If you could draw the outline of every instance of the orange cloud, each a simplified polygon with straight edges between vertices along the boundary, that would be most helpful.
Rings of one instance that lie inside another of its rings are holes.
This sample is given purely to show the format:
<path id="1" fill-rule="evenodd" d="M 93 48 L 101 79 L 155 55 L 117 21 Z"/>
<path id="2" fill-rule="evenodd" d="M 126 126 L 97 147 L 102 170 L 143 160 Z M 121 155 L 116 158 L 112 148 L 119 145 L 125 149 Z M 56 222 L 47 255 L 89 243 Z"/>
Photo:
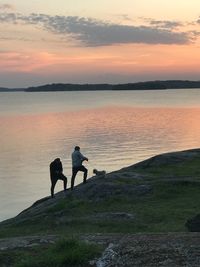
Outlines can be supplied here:
<path id="1" fill-rule="evenodd" d="M 0 4 L 0 10 L 14 10 L 15 9 L 14 5 L 8 4 Z"/>

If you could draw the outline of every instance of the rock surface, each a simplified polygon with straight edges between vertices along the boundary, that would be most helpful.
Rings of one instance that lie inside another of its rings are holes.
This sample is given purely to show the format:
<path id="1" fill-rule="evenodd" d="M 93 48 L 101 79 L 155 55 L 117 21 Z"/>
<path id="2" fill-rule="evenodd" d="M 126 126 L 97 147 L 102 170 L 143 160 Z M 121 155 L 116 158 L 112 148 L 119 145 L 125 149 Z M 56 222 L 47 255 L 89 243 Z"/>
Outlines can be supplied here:
<path id="1" fill-rule="evenodd" d="M 25 220 L 30 220 L 34 221 L 40 217 L 44 218 L 46 216 L 62 216 L 62 211 L 58 214 L 55 213 L 49 214 L 49 210 L 54 208 L 61 199 L 71 202 L 71 198 L 84 201 L 85 200 L 96 203 L 104 200 L 111 197 L 125 197 L 131 196 L 142 197 L 148 194 L 152 191 L 152 186 L 149 184 L 127 184 L 119 183 L 115 173 L 108 174 L 106 179 L 102 179 L 98 177 L 93 177 L 89 179 L 86 184 L 81 184 L 75 187 L 75 188 L 72 192 L 69 188 L 66 192 L 60 192 L 56 194 L 54 200 L 50 197 L 46 197 L 37 201 L 30 207 L 23 211 L 15 217 L 4 221 L 0 223 L 0 225 L 10 225 L 27 221 Z M 128 175 L 128 179 L 133 180 L 135 175 L 138 175 L 133 173 L 133 176 Z M 68 216 L 68 220 L 70 221 L 69 214 Z M 141 182 L 142 180 L 142 176 L 140 176 Z M 123 179 L 122 175 L 119 177 Z M 123 218 L 123 216 L 120 217 Z"/>
<path id="2" fill-rule="evenodd" d="M 28 248 L 36 246 L 43 245 L 54 244 L 57 239 L 58 241 L 58 236 L 52 235 L 46 235 L 44 236 L 29 236 L 9 238 L 0 239 L 0 251 L 11 250 L 19 248 Z"/>
<path id="3" fill-rule="evenodd" d="M 108 236 L 96 236 L 90 239 L 90 241 L 101 242 L 105 242 L 107 245 L 107 247 L 100 258 L 96 262 L 96 267 L 140 267 L 138 266 L 147 267 L 154 267 L 158 266 L 167 267 L 180 267 L 187 266 L 196 267 L 200 266 L 200 234 L 168 233 L 170 234 L 150 234 L 146 235 L 142 234 L 140 235 Z"/>
<path id="4" fill-rule="evenodd" d="M 194 158 L 200 158 L 200 148 L 191 150 L 161 154 L 128 167 L 123 168 L 117 171 L 106 174 L 106 178 L 101 178 L 97 176 L 94 176 L 89 179 L 86 184 L 81 184 L 75 187 L 74 191 L 67 190 L 67 193 L 61 192 L 57 193 L 55 199 L 51 199 L 50 197 L 46 197 L 37 201 L 29 208 L 23 211 L 17 216 L 13 218 L 0 223 L 0 224 L 10 224 L 18 222 L 23 221 L 27 218 L 33 218 L 39 216 L 44 216 L 46 210 L 52 208 L 56 205 L 59 200 L 63 199 L 70 200 L 72 196 L 76 198 L 84 200 L 84 199 L 88 200 L 92 202 L 97 202 L 112 196 L 120 197 L 133 195 L 141 197 L 151 192 L 153 189 L 152 185 L 145 180 L 152 176 L 148 173 L 148 169 L 152 167 L 166 166 L 171 164 L 176 166 L 179 163 L 183 163 Z M 175 182 L 177 182 L 177 177 L 168 175 L 169 176 L 163 178 L 167 179 L 169 178 Z M 187 183 L 190 177 L 181 177 L 182 182 Z M 145 172 L 141 172 L 141 170 L 145 170 Z M 136 183 L 132 183 L 133 180 Z"/>
<path id="5" fill-rule="evenodd" d="M 114 172 L 108 173 L 105 178 L 95 177 L 88 179 L 87 183 L 76 186 L 73 191 L 61 192 L 57 193 L 54 199 L 46 197 L 35 202 L 32 206 L 25 210 L 15 217 L 0 223 L 0 229 L 9 229 L 13 227 L 26 225 L 26 227 L 33 226 L 40 221 L 53 223 L 51 229 L 63 227 L 67 233 L 74 223 L 86 224 L 90 223 L 96 227 L 99 223 L 102 233 L 97 233 L 85 235 L 81 233 L 77 234 L 77 238 L 92 243 L 102 244 L 105 249 L 99 259 L 91 261 L 89 266 L 104 267 L 154 267 L 158 266 L 177 267 L 187 266 L 196 267 L 200 266 L 200 233 L 191 233 L 135 234 L 121 234 L 124 230 L 120 232 L 120 226 L 127 225 L 131 231 L 134 224 L 143 223 L 148 227 L 147 222 L 138 219 L 138 209 L 134 209 L 138 202 L 141 203 L 146 199 L 145 213 L 149 212 L 150 219 L 152 215 L 152 210 L 148 211 L 149 199 L 154 193 L 156 182 L 160 183 L 158 188 L 163 192 L 156 192 L 159 196 L 166 204 L 163 210 L 167 207 L 169 195 L 176 200 L 177 194 L 181 196 L 183 190 L 187 191 L 189 186 L 196 190 L 200 183 L 200 174 L 199 169 L 193 170 L 194 166 L 199 166 L 200 158 L 200 149 L 162 154 L 141 162 Z M 0 239 L 0 251 L 8 251 L 19 248 L 25 249 L 30 247 L 53 243 L 62 236 L 58 235 L 31 235 L 26 237 L 8 238 Z M 198 215 L 187 221 L 186 225 L 190 232 L 200 231 L 200 215 Z M 108 223 L 113 227 L 114 223 L 119 225 L 119 234 L 106 234 L 103 227 Z M 80 203 L 87 203 L 87 208 L 91 204 L 93 208 L 92 212 L 86 210 L 82 213 L 77 215 L 69 211 L 79 212 L 78 208 Z M 155 223 L 161 221 L 164 225 L 168 215 L 161 217 L 157 214 L 158 220 L 154 217 Z M 186 174 L 182 170 L 188 162 L 192 162 L 195 158 L 195 164 L 191 165 Z M 107 207 L 107 200 L 113 200 L 113 209 Z M 123 201 L 120 207 L 118 207 L 119 199 L 128 199 L 127 203 Z M 165 188 L 168 182 L 172 185 L 169 190 L 165 193 Z M 193 206 L 193 190 L 189 198 Z M 158 170 L 167 170 L 167 171 L 164 173 L 154 172 Z M 172 187 L 176 189 L 177 186 L 181 186 L 171 194 Z M 181 171 L 173 172 L 178 165 Z M 180 207 L 184 204 L 181 199 L 177 198 L 180 202 Z M 161 199 L 154 198 L 152 202 L 156 202 Z M 169 172 L 166 166 L 172 166 Z M 193 177 L 191 178 L 190 172 L 193 172 Z M 158 207 L 155 204 L 151 207 Z M 198 200 L 198 191 L 196 194 Z M 128 207 L 124 206 L 126 203 Z"/>

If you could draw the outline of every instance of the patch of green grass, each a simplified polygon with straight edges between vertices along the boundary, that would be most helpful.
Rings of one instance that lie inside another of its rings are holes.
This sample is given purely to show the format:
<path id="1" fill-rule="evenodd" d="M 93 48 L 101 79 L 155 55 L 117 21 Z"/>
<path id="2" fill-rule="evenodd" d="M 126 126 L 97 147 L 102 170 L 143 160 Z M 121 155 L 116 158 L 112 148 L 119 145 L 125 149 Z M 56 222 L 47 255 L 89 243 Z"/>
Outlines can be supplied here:
<path id="1" fill-rule="evenodd" d="M 24 236 L 36 234 L 42 233 L 46 234 L 51 233 L 52 228 L 51 227 L 49 223 L 48 227 L 48 229 L 46 224 L 46 229 L 44 224 L 39 222 L 40 221 L 36 221 L 33 224 L 28 221 L 28 222 L 6 226 L 1 226 L 0 229 L 0 238 L 10 237 L 19 236 Z M 41 222 L 41 219 L 40 220 Z"/>
<path id="2" fill-rule="evenodd" d="M 15 263 L 20 260 L 20 259 L 22 255 L 22 253 L 18 251 L 0 251 L 0 266 L 14 266 Z"/>
<path id="3" fill-rule="evenodd" d="M 95 220 L 88 217 L 88 219 L 77 218 L 66 227 L 73 232 L 93 233 L 98 232 L 107 233 L 111 232 L 120 233 L 154 232 L 179 232 L 186 231 L 185 222 L 195 214 L 199 213 L 200 201 L 199 195 L 200 193 L 200 185 L 184 183 L 173 183 L 166 181 L 162 181 L 154 184 L 152 193 L 142 197 L 135 197 L 137 196 L 119 198 L 113 197 L 98 203 L 88 203 L 88 208 L 90 208 L 90 214 L 94 214 L 104 212 L 125 212 L 133 214 L 136 217 L 132 220 L 126 220 L 106 219 L 104 218 Z"/>
<path id="4" fill-rule="evenodd" d="M 147 174 L 152 175 L 155 177 L 170 177 L 170 176 L 175 178 L 176 177 L 189 177 L 194 178 L 192 179 L 199 178 L 200 180 L 200 167 L 199 169 L 200 163 L 200 158 L 198 157 L 193 159 L 177 163 L 163 164 L 159 166 L 151 166 L 144 169 L 141 168 L 137 169 L 142 172 L 140 173 L 149 173 Z"/>
<path id="5" fill-rule="evenodd" d="M 88 206 L 88 205 L 90 206 L 89 202 L 86 200 L 78 199 L 74 197 L 70 197 L 72 198 L 62 199 L 54 206 L 48 209 L 47 212 L 50 214 L 55 213 L 61 211 L 69 216 L 73 215 L 74 216 L 82 214 L 84 214 L 89 211 Z"/>
<path id="6" fill-rule="evenodd" d="M 5 228 L 0 227 L 0 233 L 1 237 L 34 234 L 55 234 L 68 236 L 69 234 L 108 233 L 126 233 L 149 232 L 179 232 L 186 231 L 185 222 L 190 218 L 198 213 L 199 213 L 200 201 L 200 184 L 186 183 L 179 181 L 175 183 L 168 181 L 161 180 L 153 183 L 153 191 L 146 196 L 138 197 L 137 196 L 111 197 L 98 202 L 83 201 L 77 200 L 77 202 L 69 203 L 66 204 L 65 209 L 66 219 L 71 218 L 64 223 L 58 224 L 55 219 L 51 217 L 45 218 L 42 222 L 41 217 L 38 221 L 22 223 Z M 106 212 L 126 212 L 134 215 L 134 219 L 130 220 L 124 219 L 125 220 L 100 217 L 95 218 L 95 214 L 103 213 Z"/>
<path id="7" fill-rule="evenodd" d="M 142 206 L 137 203 L 135 207 L 135 211 L 139 217 L 139 221 L 144 222 L 147 227 L 145 231 L 150 232 L 176 232 L 185 231 L 185 221 L 195 214 L 199 213 L 200 200 L 199 196 L 200 190 L 200 186 L 183 184 L 171 184 L 167 182 L 158 183 L 158 184 L 154 186 L 154 192 L 149 198 L 144 201 Z"/>
<path id="8" fill-rule="evenodd" d="M 100 255 L 103 249 L 102 247 L 92 244 L 87 244 L 83 242 L 72 239 L 67 240 L 60 240 L 55 244 L 48 247 L 37 247 L 29 249 L 26 249 L 9 252 L 2 253 L 0 257 L 1 264 L 12 264 L 9 266 L 18 267 L 73 267 L 71 266 L 78 267 L 84 267 L 89 265 L 88 262 L 94 259 Z"/>
<path id="9" fill-rule="evenodd" d="M 67 203 L 65 199 L 61 199 L 58 203 L 55 203 L 57 204 L 47 210 L 48 213 L 58 212 L 63 210 L 67 207 L 66 206 Z"/>
<path id="10" fill-rule="evenodd" d="M 126 184 L 127 185 L 139 185 L 141 184 L 141 180 L 140 179 L 136 179 L 131 177 L 123 177 L 119 178 L 113 181 L 115 184 L 119 184 L 122 185 Z"/>

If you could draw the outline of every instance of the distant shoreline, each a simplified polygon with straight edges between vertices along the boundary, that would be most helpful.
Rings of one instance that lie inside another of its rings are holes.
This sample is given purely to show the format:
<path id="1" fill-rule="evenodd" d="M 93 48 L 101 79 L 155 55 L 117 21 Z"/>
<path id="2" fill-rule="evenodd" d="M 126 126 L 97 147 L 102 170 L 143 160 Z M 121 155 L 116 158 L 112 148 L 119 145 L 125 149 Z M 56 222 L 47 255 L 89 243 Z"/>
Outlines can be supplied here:
<path id="1" fill-rule="evenodd" d="M 196 88 L 196 89 L 200 88 L 200 81 L 177 80 L 167 80 L 163 81 L 150 81 L 133 83 L 115 84 L 85 84 L 57 83 L 41 85 L 41 86 L 22 88 L 8 88 L 0 87 L 0 92 L 52 92 L 57 91 L 55 92 L 62 91 L 116 91 L 139 90 L 155 90 L 178 89 L 192 89 Z"/>

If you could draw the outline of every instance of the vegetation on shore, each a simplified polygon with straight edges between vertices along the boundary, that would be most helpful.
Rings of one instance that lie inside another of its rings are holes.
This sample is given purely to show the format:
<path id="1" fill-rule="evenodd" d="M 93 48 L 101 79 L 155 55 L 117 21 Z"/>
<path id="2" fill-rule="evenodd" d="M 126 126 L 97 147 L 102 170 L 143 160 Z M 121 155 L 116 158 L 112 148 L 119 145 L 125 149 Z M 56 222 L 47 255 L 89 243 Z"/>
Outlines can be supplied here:
<path id="1" fill-rule="evenodd" d="M 30 87 L 25 89 L 26 92 L 49 91 L 92 91 L 105 90 L 103 91 L 110 90 L 155 90 L 172 89 L 193 88 L 200 88 L 200 81 L 193 81 L 171 80 L 167 80 L 165 81 L 154 81 L 138 82 L 134 83 L 118 84 L 64 84 L 60 83 L 56 84 L 50 84 L 34 87 Z"/>
<path id="2" fill-rule="evenodd" d="M 48 84 L 37 86 L 33 86 L 25 88 L 9 88 L 11 89 L 0 87 L 0 92 L 18 92 L 22 91 L 29 92 L 40 92 L 63 91 L 92 91 L 125 90 L 156 90 L 173 89 L 200 88 L 200 81 L 178 80 L 157 80 L 155 81 L 137 82 L 133 83 L 117 84 L 105 84 L 107 83 L 99 84 L 82 84 L 60 83 L 56 83 Z"/>
<path id="3" fill-rule="evenodd" d="M 83 242 L 72 239 L 64 240 L 66 239 L 62 239 L 53 244 L 46 246 L 45 245 L 38 247 L 39 246 L 23 249 L 16 249 L 10 253 L 10 251 L 5 251 L 0 254 L 0 263 L 3 262 L 9 266 L 22 267 L 50 267 L 59 266 L 68 267 L 75 266 L 73 267 L 87 266 L 89 259 L 99 256 L 102 249 L 100 246 L 92 244 L 87 244 Z"/>
<path id="4" fill-rule="evenodd" d="M 106 178 L 94 177 L 88 180 L 87 184 L 77 186 L 74 191 L 67 191 L 66 196 L 63 192 L 57 193 L 55 199 L 45 198 L 35 203 L 34 205 L 17 216 L 0 224 L 0 237 L 3 238 L 16 236 L 33 235 L 48 235 L 53 234 L 66 239 L 62 246 L 65 247 L 65 243 L 72 242 L 80 253 L 84 249 L 88 250 L 88 244 L 80 243 L 79 238 L 84 235 L 114 234 L 161 233 L 175 232 L 178 233 L 187 232 L 185 225 L 186 221 L 193 216 L 199 213 L 200 201 L 199 195 L 200 189 L 200 149 L 181 152 L 164 154 L 134 165 L 106 175 Z M 48 262 L 33 265 L 16 265 L 17 266 L 88 266 L 80 262 L 75 265 L 63 265 L 62 256 L 59 264 L 48 265 Z M 103 248 L 94 246 L 86 261 L 94 259 Z M 37 248 L 27 251 L 29 256 L 37 254 Z M 54 257 L 51 249 L 56 250 L 56 244 L 52 248 L 44 249 Z M 23 261 L 25 264 L 27 256 L 24 252 Z M 50 262 L 54 260 L 50 257 L 44 256 Z M 18 259 L 18 254 L 14 255 L 14 259 Z M 64 254 L 70 251 L 69 247 Z M 70 254 L 71 260 L 74 254 Z M 74 242 L 70 241 L 73 236 Z M 68 257 L 67 262 L 71 262 Z"/>

